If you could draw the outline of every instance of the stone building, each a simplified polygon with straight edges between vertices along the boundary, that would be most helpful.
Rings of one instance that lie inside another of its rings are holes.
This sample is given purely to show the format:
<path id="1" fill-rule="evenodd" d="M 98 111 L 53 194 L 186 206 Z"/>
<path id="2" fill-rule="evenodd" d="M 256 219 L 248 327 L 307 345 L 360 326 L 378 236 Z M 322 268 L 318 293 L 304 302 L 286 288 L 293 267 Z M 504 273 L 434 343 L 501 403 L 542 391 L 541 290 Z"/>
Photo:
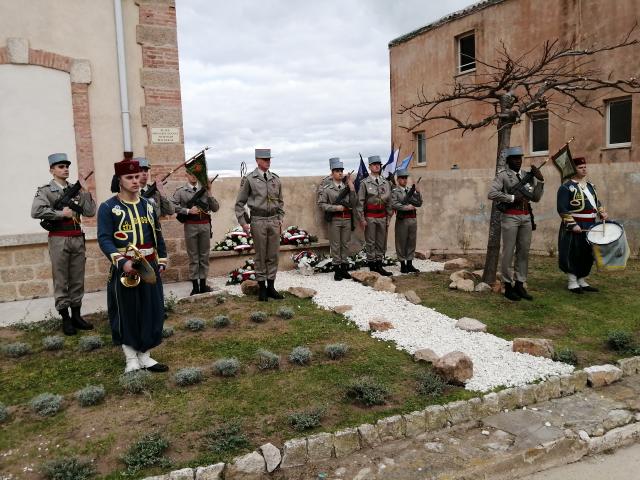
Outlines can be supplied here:
<path id="1" fill-rule="evenodd" d="M 410 123 L 409 117 L 398 113 L 401 106 L 415 103 L 421 90 L 427 98 L 448 92 L 455 80 L 479 79 L 488 70 L 482 64 L 494 62 L 502 41 L 512 53 L 521 54 L 541 47 L 546 40 L 570 41 L 575 38 L 578 45 L 615 44 L 640 20 L 640 4 L 635 0 L 560 0 L 549 2 L 530 0 L 484 0 L 389 42 L 392 135 L 393 143 L 402 147 L 401 157 L 413 151 L 412 174 L 423 177 L 423 189 L 426 195 L 425 206 L 420 213 L 423 246 L 439 249 L 481 250 L 485 249 L 491 205 L 485 198 L 494 173 L 497 144 L 496 128 L 491 126 L 461 135 L 458 130 L 434 137 L 443 129 L 441 124 L 427 124 L 410 131 L 402 127 Z M 572 137 L 571 151 L 589 158 L 591 177 L 614 218 L 624 223 L 635 254 L 640 247 L 640 218 L 631 192 L 640 191 L 640 154 L 636 145 L 640 142 L 640 94 L 628 95 L 613 90 L 599 92 L 597 101 L 605 113 L 604 117 L 579 107 L 560 118 L 546 111 L 538 111 L 512 129 L 511 145 L 523 145 L 526 155 L 524 165 L 539 164 Z M 539 230 L 534 235 L 534 248 L 542 252 L 553 252 L 559 221 L 555 209 L 555 194 L 561 178 L 550 162 L 543 169 L 547 182 L 543 202 L 535 209 Z M 624 79 L 640 76 L 640 45 L 596 55 L 591 67 Z M 482 112 L 479 106 L 469 106 L 463 117 L 478 118 Z"/>
<path id="2" fill-rule="evenodd" d="M 3 0 L 0 4 L 0 148 L 5 180 L 0 196 L 5 213 L 0 224 L 0 301 L 52 295 L 50 267 L 47 250 L 47 235 L 30 216 L 30 206 L 37 187 L 50 181 L 47 154 L 66 151 L 72 161 L 70 180 L 76 181 L 79 170 L 83 174 L 95 171 L 88 184 L 99 203 L 111 195 L 109 188 L 114 163 L 122 158 L 122 151 L 131 150 L 137 156 L 146 156 L 154 166 L 153 171 L 157 174 L 185 159 L 184 155 L 175 5 L 174 0 L 32 0 L 25 2 Z M 107 263 L 97 247 L 94 219 L 85 223 L 88 253 L 86 286 L 88 291 L 104 288 Z M 171 249 L 177 248 L 177 229 L 170 222 L 167 232 Z"/>

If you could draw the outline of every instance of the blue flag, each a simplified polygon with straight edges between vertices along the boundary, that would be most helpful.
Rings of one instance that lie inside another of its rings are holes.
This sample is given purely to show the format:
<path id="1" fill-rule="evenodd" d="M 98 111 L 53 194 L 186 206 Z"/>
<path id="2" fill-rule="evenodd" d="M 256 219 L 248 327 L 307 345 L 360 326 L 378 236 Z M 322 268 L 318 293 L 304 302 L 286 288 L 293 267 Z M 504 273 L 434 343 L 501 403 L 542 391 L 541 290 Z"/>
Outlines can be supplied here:
<path id="1" fill-rule="evenodd" d="M 397 167 L 398 170 L 403 169 L 407 169 L 413 157 L 413 151 L 409 156 L 402 160 L 402 161 Z"/>
<path id="2" fill-rule="evenodd" d="M 361 154 L 360 155 L 360 162 L 358 170 L 354 184 L 356 192 L 360 191 L 359 190 L 360 184 L 363 179 L 369 176 L 369 175 L 368 171 Z"/>

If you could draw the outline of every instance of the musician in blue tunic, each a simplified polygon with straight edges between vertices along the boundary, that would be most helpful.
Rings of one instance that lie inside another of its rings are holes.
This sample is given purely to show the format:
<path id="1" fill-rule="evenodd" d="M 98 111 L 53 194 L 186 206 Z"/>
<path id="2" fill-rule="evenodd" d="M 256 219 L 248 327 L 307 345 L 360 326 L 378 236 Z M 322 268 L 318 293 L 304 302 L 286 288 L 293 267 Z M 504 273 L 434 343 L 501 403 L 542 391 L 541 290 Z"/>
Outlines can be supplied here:
<path id="1" fill-rule="evenodd" d="M 126 360 L 125 373 L 140 369 L 156 372 L 168 371 L 168 367 L 151 358 L 150 350 L 161 343 L 164 318 L 163 288 L 160 274 L 165 270 L 167 263 L 166 247 L 154 208 L 147 200 L 139 196 L 140 184 L 140 167 L 137 161 L 127 158 L 115 164 L 115 174 L 111 190 L 118 193 L 101 204 L 98 211 L 98 242 L 102 251 L 112 263 L 107 288 L 108 311 L 113 343 L 122 346 Z M 134 244 L 155 271 L 156 284 L 141 281 L 137 286 L 125 286 L 120 277 L 136 274 L 134 259 L 128 246 Z"/>
<path id="2" fill-rule="evenodd" d="M 587 174 L 586 158 L 578 157 L 573 159 L 577 172 L 572 178 L 560 186 L 557 195 L 557 210 L 562 220 L 559 232 L 558 248 L 559 252 L 559 268 L 568 275 L 568 288 L 572 293 L 581 294 L 585 292 L 597 292 L 598 289 L 588 284 L 586 278 L 590 273 L 594 260 L 592 248 L 587 239 L 587 232 L 596 223 L 597 215 L 603 220 L 607 220 L 608 216 L 598 198 L 594 185 L 586 180 Z"/>

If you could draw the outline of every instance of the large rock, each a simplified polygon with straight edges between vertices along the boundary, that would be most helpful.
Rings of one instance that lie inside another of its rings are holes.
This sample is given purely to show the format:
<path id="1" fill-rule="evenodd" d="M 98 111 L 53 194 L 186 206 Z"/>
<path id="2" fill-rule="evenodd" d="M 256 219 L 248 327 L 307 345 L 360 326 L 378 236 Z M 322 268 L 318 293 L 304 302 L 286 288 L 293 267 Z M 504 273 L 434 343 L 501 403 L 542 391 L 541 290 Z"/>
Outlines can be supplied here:
<path id="1" fill-rule="evenodd" d="M 192 468 L 183 468 L 185 469 L 176 470 L 169 473 L 169 480 L 194 480 L 194 472 Z"/>
<path id="2" fill-rule="evenodd" d="M 382 276 L 376 280 L 372 288 L 377 291 L 383 291 L 393 293 L 397 290 L 395 285 L 390 277 Z"/>
<path id="3" fill-rule="evenodd" d="M 414 290 L 410 290 L 404 293 L 404 295 L 405 299 L 411 303 L 418 305 L 421 304 L 421 299 L 416 293 Z"/>
<path id="4" fill-rule="evenodd" d="M 372 286 L 381 275 L 376 272 L 367 271 L 363 270 L 358 270 L 360 271 L 351 272 L 351 276 L 354 280 L 363 284 L 366 286 Z"/>
<path id="5" fill-rule="evenodd" d="M 353 307 L 350 305 L 338 305 L 332 309 L 335 313 L 342 314 L 346 313 L 348 311 L 352 310 Z"/>
<path id="6" fill-rule="evenodd" d="M 267 472 L 270 473 L 274 471 L 280 464 L 282 457 L 279 449 L 272 444 L 268 443 L 259 448 L 264 458 L 266 465 Z"/>
<path id="7" fill-rule="evenodd" d="M 457 385 L 464 385 L 473 375 L 473 362 L 468 356 L 461 352 L 457 351 L 453 351 L 439 358 L 434 364 L 434 371 L 449 383 Z"/>
<path id="8" fill-rule="evenodd" d="M 431 254 L 431 252 L 430 250 L 427 250 L 423 251 L 415 251 L 414 255 L 416 259 L 422 260 L 426 260 L 430 258 Z"/>
<path id="9" fill-rule="evenodd" d="M 483 323 L 475 319 L 467 317 L 463 317 L 457 321 L 455 326 L 460 329 L 471 332 L 487 332 L 487 326 Z"/>
<path id="10" fill-rule="evenodd" d="M 349 428 L 334 433 L 334 448 L 336 457 L 339 458 L 346 456 L 360 449 L 360 437 L 357 429 L 353 428 Z"/>
<path id="11" fill-rule="evenodd" d="M 255 451 L 248 454 L 235 458 L 231 463 L 227 465 L 227 470 L 225 473 L 225 478 L 242 478 L 247 476 L 261 474 L 266 472 L 266 467 L 265 460 L 261 454 Z"/>
<path id="12" fill-rule="evenodd" d="M 584 371 L 587 375 L 587 379 L 589 386 L 595 388 L 611 384 L 621 379 L 623 374 L 622 369 L 610 364 L 604 365 L 597 365 L 585 368 Z"/>
<path id="13" fill-rule="evenodd" d="M 225 465 L 224 463 L 216 463 L 218 464 L 211 465 L 204 467 L 197 467 L 195 474 L 195 480 L 222 480 L 222 473 L 224 469 Z"/>
<path id="14" fill-rule="evenodd" d="M 475 287 L 473 291 L 481 293 L 490 292 L 492 291 L 492 287 L 488 284 L 483 282 L 479 282 Z"/>
<path id="15" fill-rule="evenodd" d="M 464 258 L 457 258 L 444 262 L 444 270 L 456 270 L 470 268 L 472 265 L 470 261 Z"/>
<path id="16" fill-rule="evenodd" d="M 320 433 L 307 437 L 308 458 L 310 462 L 315 462 L 331 458 L 333 453 L 333 435 L 329 433 Z"/>
<path id="17" fill-rule="evenodd" d="M 513 340 L 512 351 L 522 353 L 530 354 L 530 355 L 548 358 L 553 358 L 555 353 L 552 341 L 548 339 L 532 338 L 517 338 Z"/>
<path id="18" fill-rule="evenodd" d="M 375 318 L 369 321 L 369 327 L 371 331 L 385 331 L 394 328 L 392 323 L 383 318 Z"/>
<path id="19" fill-rule="evenodd" d="M 300 466 L 304 465 L 307 461 L 308 456 L 307 451 L 307 443 L 305 438 L 290 439 L 284 443 L 281 467 L 284 468 Z"/>
<path id="20" fill-rule="evenodd" d="M 474 281 L 469 279 L 460 279 L 460 280 L 453 282 L 450 283 L 449 288 L 451 289 L 455 289 L 467 292 L 473 292 L 475 287 Z"/>
<path id="21" fill-rule="evenodd" d="M 241 290 L 243 294 L 248 295 L 258 295 L 259 286 L 258 285 L 257 281 L 251 280 L 246 280 L 241 283 Z"/>
<path id="22" fill-rule="evenodd" d="M 316 290 L 310 288 L 300 287 L 289 287 L 288 292 L 295 296 L 299 298 L 312 298 L 317 293 Z"/>
<path id="23" fill-rule="evenodd" d="M 476 279 L 476 277 L 473 273 L 468 270 L 459 270 L 450 274 L 450 281 L 452 282 L 456 282 L 463 279 L 474 280 Z"/>
<path id="24" fill-rule="evenodd" d="M 439 359 L 439 356 L 432 350 L 428 348 L 424 348 L 416 351 L 413 356 L 415 361 L 422 361 L 433 364 Z"/>

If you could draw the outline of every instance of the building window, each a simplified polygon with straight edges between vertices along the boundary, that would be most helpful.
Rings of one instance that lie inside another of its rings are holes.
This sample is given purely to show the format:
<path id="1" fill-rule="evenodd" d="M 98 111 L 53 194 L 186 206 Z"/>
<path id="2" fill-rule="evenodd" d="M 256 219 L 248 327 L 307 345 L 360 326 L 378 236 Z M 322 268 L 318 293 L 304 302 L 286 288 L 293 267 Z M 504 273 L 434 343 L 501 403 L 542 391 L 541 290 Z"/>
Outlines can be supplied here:
<path id="1" fill-rule="evenodd" d="M 630 98 L 619 99 L 607 102 L 606 107 L 606 130 L 607 136 L 606 143 L 608 147 L 631 146 L 632 99 Z"/>
<path id="2" fill-rule="evenodd" d="M 530 148 L 532 154 L 547 154 L 549 150 L 548 146 L 549 144 L 549 131 L 548 112 L 536 112 L 530 115 Z"/>
<path id="3" fill-rule="evenodd" d="M 475 46 L 475 34 L 471 32 L 458 37 L 457 43 L 458 53 L 458 72 L 460 73 L 475 70 L 476 66 L 475 57 L 476 59 Z"/>
<path id="4" fill-rule="evenodd" d="M 427 161 L 426 156 L 426 139 L 425 132 L 415 132 L 416 152 L 416 161 L 418 165 L 425 165 Z"/>

